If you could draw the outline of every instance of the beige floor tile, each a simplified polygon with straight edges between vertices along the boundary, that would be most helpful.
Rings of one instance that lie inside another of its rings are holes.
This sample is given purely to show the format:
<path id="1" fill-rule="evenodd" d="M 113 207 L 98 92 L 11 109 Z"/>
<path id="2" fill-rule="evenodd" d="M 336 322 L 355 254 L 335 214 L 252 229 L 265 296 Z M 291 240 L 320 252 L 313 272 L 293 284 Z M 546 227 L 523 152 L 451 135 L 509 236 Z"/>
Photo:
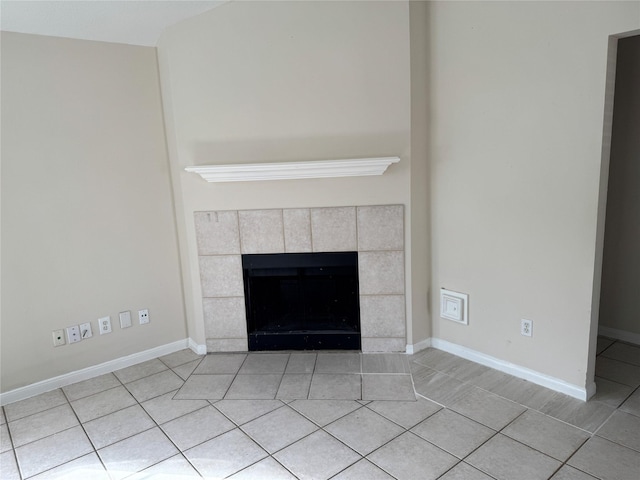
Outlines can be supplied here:
<path id="1" fill-rule="evenodd" d="M 194 372 L 196 374 L 229 374 L 236 375 L 247 357 L 247 354 L 237 353 L 221 353 L 219 354 L 209 354 L 205 356 Z"/>
<path id="2" fill-rule="evenodd" d="M 362 377 L 362 400 L 401 400 L 408 401 L 416 399 L 411 375 L 397 374 L 364 374 Z"/>
<path id="3" fill-rule="evenodd" d="M 565 461 L 591 436 L 587 432 L 532 410 L 528 410 L 504 429 L 501 433 L 552 457 L 561 461 Z"/>
<path id="4" fill-rule="evenodd" d="M 316 353 L 291 353 L 285 372 L 285 373 L 290 374 L 310 374 L 314 372 L 317 355 Z"/>
<path id="5" fill-rule="evenodd" d="M 347 374 L 327 374 L 315 373 L 313 376 L 309 394 L 309 399 L 328 399 L 351 400 L 362 399 L 361 375 Z"/>
<path id="6" fill-rule="evenodd" d="M 215 403 L 214 406 L 237 425 L 242 425 L 252 420 L 283 406 L 283 402 L 279 400 L 222 400 Z"/>
<path id="7" fill-rule="evenodd" d="M 296 478 L 274 459 L 270 457 L 268 457 L 229 477 L 229 480 L 296 480 Z"/>
<path id="8" fill-rule="evenodd" d="M 638 366 L 640 366 L 640 346 L 632 345 L 620 342 L 617 342 L 608 348 L 602 353 L 602 356 Z"/>
<path id="9" fill-rule="evenodd" d="M 406 429 L 410 429 L 428 417 L 429 417 L 441 409 L 439 405 L 423 398 L 420 398 L 416 401 L 375 401 L 368 404 L 367 407 L 382 415 L 392 421 Z"/>
<path id="10" fill-rule="evenodd" d="M 156 427 L 121 441 L 99 450 L 98 453 L 113 480 L 119 480 L 176 455 L 178 451 L 160 429 Z"/>
<path id="11" fill-rule="evenodd" d="M 175 390 L 181 388 L 185 382 L 171 370 L 166 370 L 132 382 L 127 384 L 126 387 L 139 403 L 150 399 Z"/>
<path id="12" fill-rule="evenodd" d="M 283 374 L 285 370 L 289 357 L 289 353 L 250 353 L 247 357 L 238 373 L 241 374 Z"/>
<path id="13" fill-rule="evenodd" d="M 620 410 L 633 414 L 640 417 L 640 389 L 636 389 L 633 394 L 631 394 L 627 400 L 620 406 Z"/>
<path id="14" fill-rule="evenodd" d="M 597 388 L 596 393 L 591 399 L 593 401 L 598 401 L 606 404 L 612 407 L 616 408 L 622 404 L 634 390 L 633 388 L 622 384 L 599 377 L 595 377 L 596 387 Z"/>
<path id="15" fill-rule="evenodd" d="M 288 399 L 292 400 L 297 399 L 308 399 L 312 376 L 311 374 L 285 374 L 283 376 L 276 395 L 276 398 L 283 399 Z"/>
<path id="16" fill-rule="evenodd" d="M 226 393 L 234 378 L 234 375 L 227 374 L 205 375 L 194 375 L 188 378 L 173 399 L 179 400 L 188 399 L 222 399 Z"/>
<path id="17" fill-rule="evenodd" d="M 18 465 L 23 477 L 30 477 L 63 464 L 92 452 L 93 448 L 89 440 L 80 425 L 72 428 L 44 438 L 15 449 Z"/>
<path id="18" fill-rule="evenodd" d="M 332 479 L 333 480 L 393 480 L 393 478 L 385 472 L 367 460 L 363 459 L 344 470 Z"/>
<path id="19" fill-rule="evenodd" d="M 361 355 L 354 353 L 318 353 L 315 368 L 315 373 L 330 374 L 358 374 L 362 372 L 361 361 Z"/>
<path id="20" fill-rule="evenodd" d="M 184 364 L 196 361 L 200 361 L 205 356 L 196 354 L 196 353 L 189 349 L 184 349 L 177 352 L 167 355 L 161 357 L 158 359 L 170 368 L 174 368 Z"/>
<path id="21" fill-rule="evenodd" d="M 154 359 L 113 372 L 115 375 L 121 382 L 126 384 L 168 369 L 168 367 L 158 359 Z"/>
<path id="22" fill-rule="evenodd" d="M 515 402 L 530 408 L 536 409 L 540 408 L 552 399 L 557 392 L 547 388 L 537 385 L 525 380 L 514 377 L 510 377 L 503 382 L 496 384 L 491 390 L 491 392 Z"/>
<path id="23" fill-rule="evenodd" d="M 410 430 L 421 437 L 453 455 L 463 459 L 470 453 L 494 435 L 495 431 L 448 409 L 443 409 L 428 418 Z"/>
<path id="24" fill-rule="evenodd" d="M 348 414 L 357 409 L 363 406 L 356 401 L 350 400 L 297 400 L 288 405 L 315 423 L 322 427 Z"/>
<path id="25" fill-rule="evenodd" d="M 556 473 L 550 480 L 594 480 L 595 477 L 567 465 L 563 465 Z"/>
<path id="26" fill-rule="evenodd" d="M 591 432 L 595 432 L 600 425 L 612 414 L 615 409 L 601 402 L 586 402 L 558 393 L 554 398 L 540 409 L 541 412 L 565 422 Z"/>
<path id="27" fill-rule="evenodd" d="M 16 461 L 15 456 L 13 451 L 10 451 L 0 454 L 0 477 L 4 480 L 21 480 L 20 474 L 18 468 Z"/>
<path id="28" fill-rule="evenodd" d="M 161 424 L 165 423 L 186 414 L 200 409 L 211 404 L 205 400 L 174 400 L 173 398 L 177 392 L 176 390 L 144 402 L 141 405 L 149 415 L 153 418 L 156 423 Z"/>
<path id="29" fill-rule="evenodd" d="M 195 370 L 202 360 L 197 360 L 172 368 L 172 371 L 181 378 L 186 381 L 189 377 Z"/>
<path id="30" fill-rule="evenodd" d="M 527 409 L 520 405 L 485 391 L 478 388 L 475 388 L 466 395 L 451 405 L 451 409 L 461 414 L 495 430 L 499 430 L 508 424 Z"/>
<path id="31" fill-rule="evenodd" d="M 458 459 L 410 432 L 406 432 L 369 455 L 367 459 L 399 480 L 411 480 L 415 479 L 428 480 L 436 479 L 456 464 Z"/>
<path id="32" fill-rule="evenodd" d="M 624 412 L 616 411 L 602 426 L 597 432 L 598 436 L 603 437 L 613 442 L 635 450 L 640 452 L 640 417 Z"/>
<path id="33" fill-rule="evenodd" d="M 618 445 L 603 438 L 595 436 L 588 440 L 568 462 L 569 465 L 603 480 L 623 480 L 636 479 L 640 470 L 640 453 L 623 446 Z"/>
<path id="34" fill-rule="evenodd" d="M 225 396 L 225 399 L 275 399 L 281 380 L 283 374 L 238 374 L 235 378 Z"/>
<path id="35" fill-rule="evenodd" d="M 18 447 L 70 428 L 80 424 L 69 404 L 65 404 L 9 423 L 8 425 L 14 446 Z"/>
<path id="36" fill-rule="evenodd" d="M 162 429 L 175 445 L 182 451 L 186 450 L 213 438 L 219 435 L 235 428 L 234 424 L 211 405 L 175 419 L 162 425 Z"/>
<path id="37" fill-rule="evenodd" d="M 126 480 L 183 480 L 200 479 L 202 478 L 189 462 L 185 458 L 182 454 L 178 454 L 156 464 L 139 472 Z"/>
<path id="38" fill-rule="evenodd" d="M 4 453 L 4 452 L 12 450 L 13 447 L 9 432 L 8 426 L 5 424 L 0 425 L 0 453 Z"/>
<path id="39" fill-rule="evenodd" d="M 415 392 L 434 402 L 447 406 L 452 404 L 471 390 L 472 386 L 454 378 L 426 367 L 420 367 L 413 371 L 413 377 Z"/>
<path id="40" fill-rule="evenodd" d="M 59 466 L 30 478 L 31 480 L 110 480 L 107 472 L 101 462 L 96 453 L 94 452 Z"/>
<path id="41" fill-rule="evenodd" d="M 267 457 L 267 453 L 238 428 L 228 432 L 184 452 L 186 457 L 205 478 L 225 478 Z"/>
<path id="42" fill-rule="evenodd" d="M 406 374 L 410 373 L 407 354 L 362 354 L 362 373 L 378 373 L 401 374 Z"/>
<path id="43" fill-rule="evenodd" d="M 438 480 L 493 480 L 491 477 L 480 471 L 463 462 L 461 462 L 454 467 L 445 474 Z"/>
<path id="44" fill-rule="evenodd" d="M 596 364 L 595 375 L 603 378 L 627 385 L 634 388 L 640 387 L 640 366 L 634 365 L 599 355 Z"/>
<path id="45" fill-rule="evenodd" d="M 85 431 L 97 450 L 154 427 L 155 423 L 139 405 L 133 405 L 124 409 L 88 422 L 84 424 Z"/>
<path id="46" fill-rule="evenodd" d="M 499 480 L 546 480 L 560 467 L 562 463 L 503 435 L 497 434 L 464 460 L 467 463 Z"/>
<path id="47" fill-rule="evenodd" d="M 52 391 L 29 398 L 24 400 L 9 404 L 4 406 L 7 421 L 10 422 L 31 415 L 68 403 L 61 389 L 57 389 Z"/>
<path id="48" fill-rule="evenodd" d="M 268 452 L 272 454 L 310 434 L 317 430 L 317 426 L 294 410 L 284 405 L 283 407 L 266 414 L 242 426 L 242 430 Z"/>
<path id="49" fill-rule="evenodd" d="M 326 480 L 360 459 L 360 456 L 324 431 L 318 431 L 310 435 L 278 452 L 274 455 L 275 459 L 301 480 Z M 313 451 L 313 455 L 308 454 Z"/>
<path id="50" fill-rule="evenodd" d="M 111 373 L 106 374 L 80 382 L 64 387 L 63 390 L 69 401 L 72 401 L 98 393 L 121 385 L 121 382 Z"/>
<path id="51" fill-rule="evenodd" d="M 78 416 L 81 422 L 86 422 L 128 407 L 136 404 L 136 401 L 123 385 L 96 394 L 73 401 L 71 405 Z"/>
<path id="52" fill-rule="evenodd" d="M 325 427 L 323 429 L 360 454 L 365 456 L 404 432 L 403 428 L 386 419 L 380 415 L 367 408 L 361 408 L 339 419 Z"/>

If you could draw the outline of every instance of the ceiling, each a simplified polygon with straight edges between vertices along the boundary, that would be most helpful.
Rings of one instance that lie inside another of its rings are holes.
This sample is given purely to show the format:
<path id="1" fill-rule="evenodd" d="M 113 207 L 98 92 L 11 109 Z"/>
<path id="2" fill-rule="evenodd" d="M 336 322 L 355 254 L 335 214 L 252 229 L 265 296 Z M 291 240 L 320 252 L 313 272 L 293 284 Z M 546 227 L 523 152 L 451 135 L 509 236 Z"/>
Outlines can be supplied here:
<path id="1" fill-rule="evenodd" d="M 0 0 L 0 30 L 24 33 L 148 46 L 155 46 L 163 30 L 169 26 L 227 3 L 228 0 L 203 0 L 199 1 L 187 0 L 128 0 L 124 1 L 102 0 L 60 1 Z"/>

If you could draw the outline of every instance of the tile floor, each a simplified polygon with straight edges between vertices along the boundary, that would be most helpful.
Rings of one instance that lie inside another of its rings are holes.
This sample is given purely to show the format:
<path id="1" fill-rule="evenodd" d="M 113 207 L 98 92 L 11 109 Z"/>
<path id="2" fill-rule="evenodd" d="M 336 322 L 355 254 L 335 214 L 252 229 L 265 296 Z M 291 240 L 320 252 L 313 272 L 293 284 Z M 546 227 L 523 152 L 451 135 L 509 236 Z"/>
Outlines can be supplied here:
<path id="1" fill-rule="evenodd" d="M 405 479 L 480 480 L 484 479 L 637 480 L 640 476 L 640 347 L 602 338 L 598 344 L 597 395 L 586 403 L 432 348 L 412 356 L 333 353 L 218 354 L 201 357 L 186 350 L 5 406 L 1 412 L 0 479 L 209 479 L 308 480 Z"/>

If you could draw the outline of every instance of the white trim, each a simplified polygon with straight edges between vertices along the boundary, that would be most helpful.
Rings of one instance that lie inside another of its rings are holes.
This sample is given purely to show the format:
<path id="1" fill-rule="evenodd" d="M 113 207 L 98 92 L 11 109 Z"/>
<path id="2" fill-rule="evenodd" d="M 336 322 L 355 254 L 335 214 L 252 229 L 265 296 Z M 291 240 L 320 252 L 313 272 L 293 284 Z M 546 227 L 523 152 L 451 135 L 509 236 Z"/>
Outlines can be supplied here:
<path id="1" fill-rule="evenodd" d="M 400 157 L 380 157 L 373 158 L 313 161 L 246 164 L 216 165 L 193 166 L 184 168 L 187 172 L 199 174 L 206 182 L 226 182 L 272 180 L 341 177 L 359 176 L 382 175 L 391 164 L 400 162 Z"/>
<path id="2" fill-rule="evenodd" d="M 598 333 L 599 335 L 626 342 L 635 344 L 640 346 L 640 334 L 635 333 L 623 330 L 615 329 L 602 326 L 598 326 Z"/>
<path id="3" fill-rule="evenodd" d="M 517 377 L 584 401 L 588 400 L 588 393 L 587 389 L 541 373 L 485 354 L 438 338 L 432 338 L 431 343 L 432 347 L 444 351 Z"/>
<path id="4" fill-rule="evenodd" d="M 415 344 L 407 345 L 406 348 L 406 353 L 410 355 L 417 353 L 430 347 L 431 347 L 431 338 L 427 338 Z"/>
<path id="5" fill-rule="evenodd" d="M 190 347 L 190 340 L 185 339 L 112 360 L 93 366 L 65 374 L 12 390 L 4 393 L 0 393 L 0 405 L 4 405 L 29 398 L 46 392 L 108 373 L 127 367 L 134 365 Z"/>
<path id="6" fill-rule="evenodd" d="M 198 344 L 191 338 L 189 338 L 188 341 L 188 348 L 189 348 L 195 353 L 199 355 L 206 355 L 207 353 L 207 349 L 206 345 Z"/>

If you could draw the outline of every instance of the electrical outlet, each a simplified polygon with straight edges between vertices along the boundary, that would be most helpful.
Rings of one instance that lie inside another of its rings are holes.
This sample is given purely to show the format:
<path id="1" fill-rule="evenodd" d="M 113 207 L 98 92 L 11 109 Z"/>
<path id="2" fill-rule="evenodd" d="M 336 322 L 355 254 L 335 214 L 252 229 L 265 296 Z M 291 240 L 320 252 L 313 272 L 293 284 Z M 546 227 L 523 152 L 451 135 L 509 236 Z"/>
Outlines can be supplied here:
<path id="1" fill-rule="evenodd" d="M 112 332 L 110 315 L 106 317 L 103 317 L 98 320 L 99 328 L 99 332 L 102 336 L 102 334 L 107 334 Z"/>
<path id="2" fill-rule="evenodd" d="M 521 319 L 521 335 L 525 336 L 532 337 L 532 323 L 534 323 L 530 320 L 525 319 Z"/>
<path id="3" fill-rule="evenodd" d="M 130 311 L 123 311 L 125 312 L 120 312 L 119 315 L 120 325 L 122 329 L 131 327 L 132 325 L 131 315 Z"/>
<path id="4" fill-rule="evenodd" d="M 81 341 L 80 330 L 79 325 L 74 325 L 76 326 L 67 327 L 66 329 L 68 342 L 69 344 L 74 343 Z"/>
<path id="5" fill-rule="evenodd" d="M 147 324 L 148 324 L 150 320 L 149 317 L 149 313 L 148 309 L 138 310 L 139 323 L 140 325 Z"/>
<path id="6" fill-rule="evenodd" d="M 55 330 L 52 332 L 53 338 L 53 343 L 54 347 L 65 345 L 66 341 L 65 342 L 64 332 L 61 328 L 60 330 Z"/>
<path id="7" fill-rule="evenodd" d="M 91 324 L 92 323 L 88 322 L 80 325 L 80 330 L 81 338 L 84 339 L 92 337 L 92 331 Z"/>

